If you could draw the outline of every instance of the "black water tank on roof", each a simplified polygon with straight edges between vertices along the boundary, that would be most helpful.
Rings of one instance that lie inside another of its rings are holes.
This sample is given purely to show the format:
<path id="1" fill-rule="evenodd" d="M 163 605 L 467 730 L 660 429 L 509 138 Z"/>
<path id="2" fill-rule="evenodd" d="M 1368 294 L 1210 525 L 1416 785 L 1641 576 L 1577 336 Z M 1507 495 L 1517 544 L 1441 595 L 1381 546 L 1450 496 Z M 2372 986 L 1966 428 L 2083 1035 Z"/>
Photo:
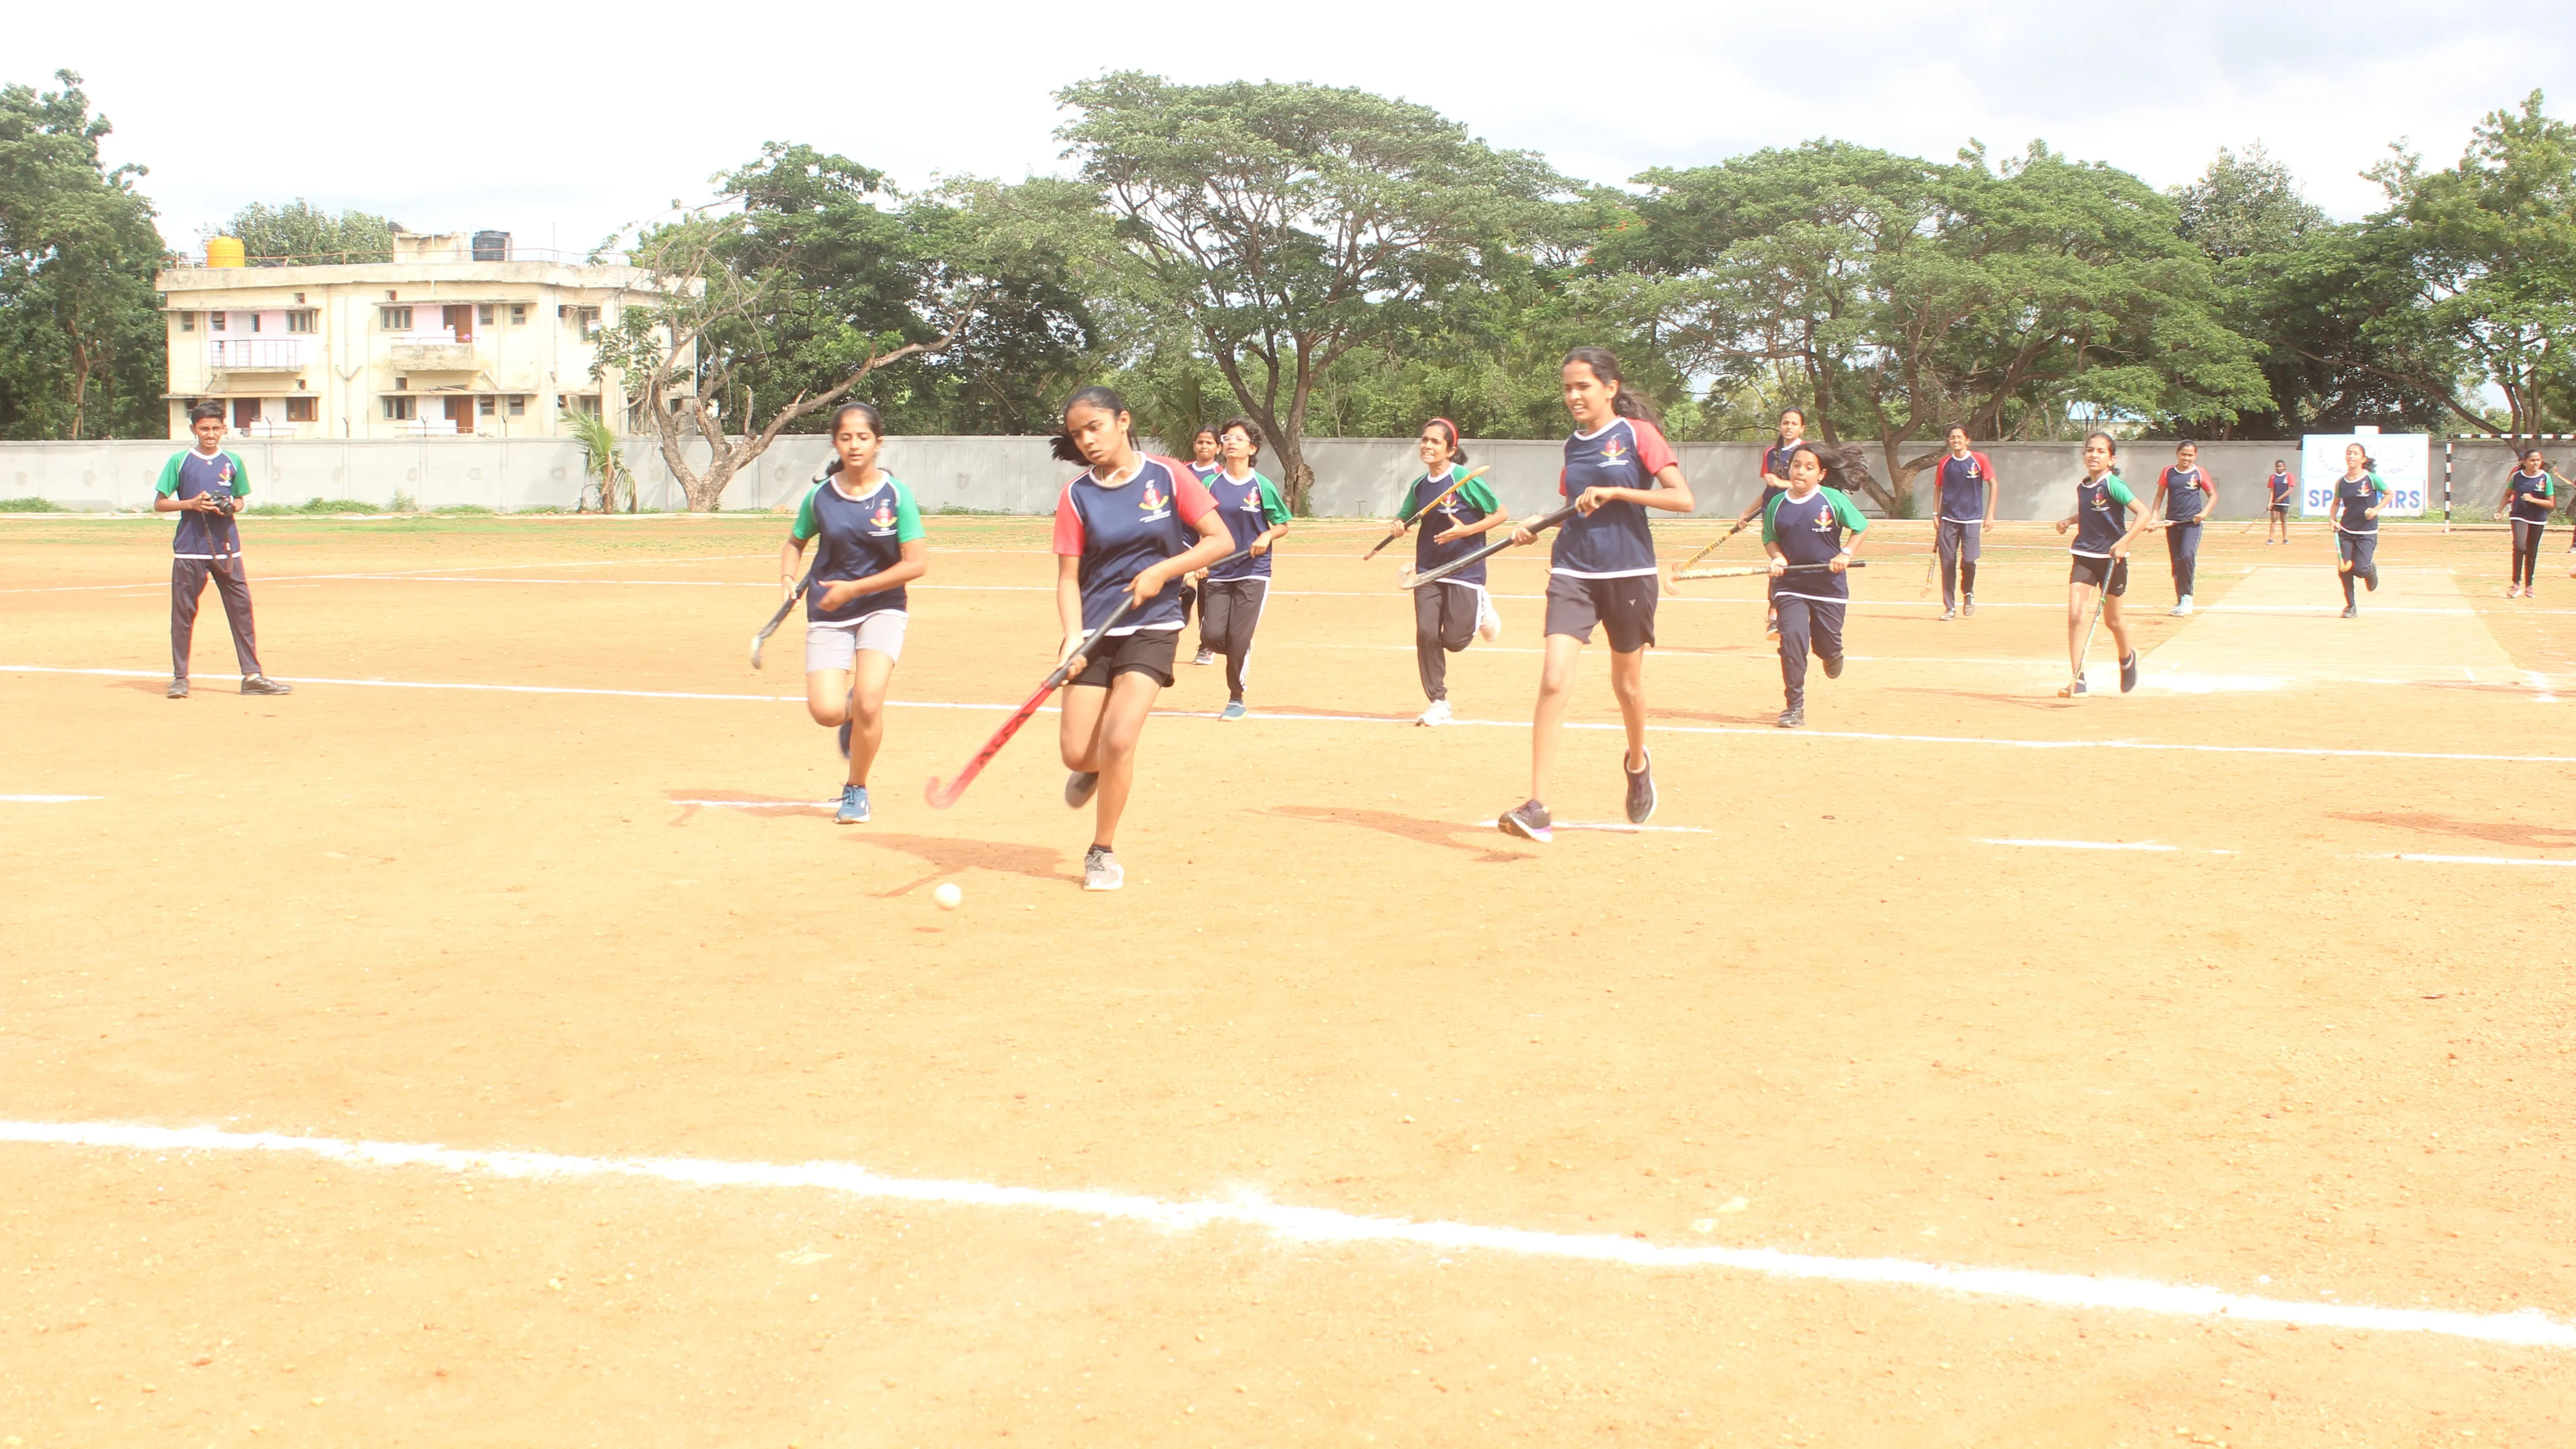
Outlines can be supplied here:
<path id="1" fill-rule="evenodd" d="M 475 233 L 472 240 L 472 259 L 478 262 L 497 262 L 509 260 L 511 233 L 486 230 Z"/>

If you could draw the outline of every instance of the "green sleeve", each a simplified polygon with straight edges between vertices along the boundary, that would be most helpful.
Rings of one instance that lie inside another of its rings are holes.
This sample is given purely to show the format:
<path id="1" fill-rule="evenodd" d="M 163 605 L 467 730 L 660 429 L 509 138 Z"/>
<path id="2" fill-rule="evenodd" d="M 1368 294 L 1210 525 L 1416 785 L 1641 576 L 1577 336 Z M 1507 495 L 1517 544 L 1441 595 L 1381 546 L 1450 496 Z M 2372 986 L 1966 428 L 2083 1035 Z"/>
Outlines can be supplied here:
<path id="1" fill-rule="evenodd" d="M 178 485 L 180 470 L 185 453 L 174 453 L 167 461 L 155 486 L 156 493 L 163 496 L 175 495 Z"/>
<path id="2" fill-rule="evenodd" d="M 1769 544 L 1776 542 L 1774 519 L 1779 502 L 1786 497 L 1786 492 L 1772 495 L 1763 508 L 1761 537 L 1762 543 Z"/>
<path id="3" fill-rule="evenodd" d="M 810 541 L 820 531 L 815 516 L 814 495 L 821 487 L 829 485 L 822 483 L 817 483 L 810 486 L 800 503 L 791 530 L 791 537 L 800 543 Z"/>
<path id="4" fill-rule="evenodd" d="M 1457 497 L 1468 506 L 1479 510 L 1489 516 L 1502 511 L 1499 501 L 1481 479 L 1467 481 L 1459 487 Z"/>
<path id="5" fill-rule="evenodd" d="M 231 462 L 233 469 L 232 494 L 236 499 L 246 497 L 251 490 L 248 481 L 246 467 L 238 454 L 227 451 L 224 455 Z"/>
<path id="6" fill-rule="evenodd" d="M 921 540 L 926 537 L 917 502 L 907 486 L 889 478 L 896 495 L 897 535 L 899 544 Z"/>
<path id="7" fill-rule="evenodd" d="M 2375 492 L 2381 494 L 2387 494 L 2392 491 L 2381 476 L 2374 472 L 2369 475 L 2370 480 Z"/>
<path id="8" fill-rule="evenodd" d="M 1846 494 L 1836 489 L 1826 489 L 1829 508 L 1844 528 L 1855 534 L 1865 532 L 1869 526 L 1866 518 Z"/>
<path id="9" fill-rule="evenodd" d="M 2105 485 L 2108 495 L 2122 505 L 2134 505 L 2136 499 L 2117 474 L 2106 476 Z"/>
<path id="10" fill-rule="evenodd" d="M 1272 482 L 1265 477 L 1255 474 L 1262 503 L 1264 517 L 1269 526 L 1277 526 L 1290 523 L 1292 516 Z"/>

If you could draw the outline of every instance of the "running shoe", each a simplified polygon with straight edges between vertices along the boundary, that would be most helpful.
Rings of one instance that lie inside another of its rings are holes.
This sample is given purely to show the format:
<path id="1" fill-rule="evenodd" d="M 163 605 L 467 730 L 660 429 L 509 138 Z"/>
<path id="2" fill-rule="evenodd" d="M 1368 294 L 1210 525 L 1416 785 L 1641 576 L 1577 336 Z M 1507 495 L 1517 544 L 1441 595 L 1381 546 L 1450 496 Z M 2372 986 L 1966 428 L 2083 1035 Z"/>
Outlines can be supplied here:
<path id="1" fill-rule="evenodd" d="M 1821 658 L 1822 670 L 1828 679 L 1838 679 L 1844 671 L 1845 656 L 1838 654 Z"/>
<path id="2" fill-rule="evenodd" d="M 2193 601 L 2190 595 L 2182 595 L 2171 611 L 2171 617 L 2190 617 L 2194 611 Z"/>
<path id="3" fill-rule="evenodd" d="M 1549 810 L 1540 802 L 1532 800 L 1503 814 L 1496 823 L 1502 832 L 1540 843 L 1549 843 L 1552 839 L 1552 822 Z"/>
<path id="4" fill-rule="evenodd" d="M 2375 592 L 2379 584 L 2379 576 L 2375 566 L 2363 576 L 2366 590 Z"/>
<path id="5" fill-rule="evenodd" d="M 1625 770 L 1623 757 L 1623 773 L 1625 777 L 1625 810 L 1630 824 L 1643 825 L 1650 819 L 1657 805 L 1657 795 L 1652 777 L 1651 753 L 1648 752 L 1643 768 L 1632 772 Z"/>
<path id="6" fill-rule="evenodd" d="M 2058 691 L 2059 697 L 2070 698 L 2081 698 L 2089 695 L 2089 688 L 2084 678 L 2079 676 Z"/>
<path id="7" fill-rule="evenodd" d="M 1485 642 L 1490 643 L 1498 640 L 1502 631 L 1502 622 L 1488 595 L 1480 588 L 1478 595 L 1477 635 Z"/>
<path id="8" fill-rule="evenodd" d="M 2140 656 L 2133 650 L 2120 663 L 2120 687 L 2122 693 L 2132 692 L 2137 686 L 2140 676 Z"/>
<path id="9" fill-rule="evenodd" d="M 836 729 L 836 739 L 839 755 L 846 762 L 850 757 L 853 728 L 852 722 L 846 720 Z"/>
<path id="10" fill-rule="evenodd" d="M 242 695 L 265 696 L 282 696 L 292 693 L 292 686 L 271 679 L 262 674 L 251 674 L 242 680 L 239 691 Z"/>
<path id="11" fill-rule="evenodd" d="M 1972 617 L 1976 611 L 1976 604 L 1972 593 L 1968 594 L 1963 594 L 1961 608 L 1963 617 Z"/>
<path id="12" fill-rule="evenodd" d="M 1083 889 L 1087 891 L 1115 891 L 1123 888 L 1123 868 L 1109 849 L 1095 844 L 1088 848 L 1085 855 Z"/>
<path id="13" fill-rule="evenodd" d="M 1432 701 L 1417 719 L 1415 723 L 1420 726 L 1441 726 L 1452 722 L 1452 709 L 1446 698 Z"/>
<path id="14" fill-rule="evenodd" d="M 2350 619 L 2357 617 L 2357 604 L 2347 604 L 2340 617 Z"/>
<path id="15" fill-rule="evenodd" d="M 184 677 L 174 677 L 166 690 L 166 697 L 172 699 L 184 699 L 189 697 L 190 691 L 189 681 Z"/>
<path id="16" fill-rule="evenodd" d="M 2513 585 L 2509 584 L 2505 597 L 2509 599 L 2519 597 L 2520 589 L 2519 585 Z"/>
<path id="17" fill-rule="evenodd" d="M 1215 653 L 1210 649 L 1203 646 L 1197 651 L 1192 663 L 1197 666 L 1212 666 L 1215 662 Z"/>
<path id="18" fill-rule="evenodd" d="M 1790 706 L 1783 711 L 1776 721 L 1778 727 L 1785 729 L 1802 728 L 1806 722 L 1802 704 Z"/>
<path id="19" fill-rule="evenodd" d="M 862 785 L 851 784 L 844 787 L 836 816 L 836 823 L 866 823 L 870 817 L 870 806 L 867 788 Z"/>
<path id="20" fill-rule="evenodd" d="M 1780 636 L 1776 611 L 1766 614 L 1766 641 L 1777 642 Z"/>
<path id="21" fill-rule="evenodd" d="M 1946 605 L 1940 617 L 1940 621 L 1947 622 L 1957 619 L 1959 615 L 1956 606 Z"/>
<path id="22" fill-rule="evenodd" d="M 1080 808 L 1091 800 L 1097 789 L 1099 777 L 1097 772 L 1072 772 L 1068 777 L 1064 790 L 1064 799 L 1069 808 Z"/>
<path id="23" fill-rule="evenodd" d="M 1245 718 L 1248 712 L 1243 701 L 1239 699 L 1230 699 L 1218 716 L 1219 721 L 1237 721 Z"/>

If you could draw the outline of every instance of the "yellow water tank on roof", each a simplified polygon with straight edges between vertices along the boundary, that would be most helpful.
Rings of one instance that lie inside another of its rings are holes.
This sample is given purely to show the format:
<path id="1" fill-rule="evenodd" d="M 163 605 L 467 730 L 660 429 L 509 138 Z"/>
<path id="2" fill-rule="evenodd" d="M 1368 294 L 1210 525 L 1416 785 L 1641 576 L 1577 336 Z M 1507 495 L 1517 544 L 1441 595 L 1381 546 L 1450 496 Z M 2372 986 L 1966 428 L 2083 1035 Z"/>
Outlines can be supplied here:
<path id="1" fill-rule="evenodd" d="M 208 239 L 206 245 L 206 265 L 211 268 L 240 268 L 246 265 L 245 245 L 241 239 L 228 236 L 215 236 Z"/>

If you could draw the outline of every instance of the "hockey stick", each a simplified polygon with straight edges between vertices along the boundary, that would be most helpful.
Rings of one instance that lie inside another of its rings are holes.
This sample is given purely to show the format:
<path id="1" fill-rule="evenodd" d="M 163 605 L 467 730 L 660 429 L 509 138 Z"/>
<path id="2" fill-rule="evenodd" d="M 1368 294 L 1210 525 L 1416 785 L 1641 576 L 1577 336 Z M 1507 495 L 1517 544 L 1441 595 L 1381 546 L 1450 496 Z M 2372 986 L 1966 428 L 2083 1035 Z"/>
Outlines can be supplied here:
<path id="1" fill-rule="evenodd" d="M 1674 575 L 1676 580 L 1760 576 L 1768 576 L 1772 571 L 1766 566 L 1742 566 L 1698 570 Z M 1791 564 L 1781 572 L 1790 574 L 1830 572 L 1830 564 Z M 1868 560 L 1854 559 L 1846 562 L 1846 570 L 1868 567 Z"/>
<path id="2" fill-rule="evenodd" d="M 814 580 L 810 569 L 756 634 L 750 646 L 750 663 L 754 669 L 761 669 L 765 643 L 783 623 L 789 613 L 805 596 Z"/>
<path id="3" fill-rule="evenodd" d="M 1455 481 L 1439 495 L 1421 508 L 1406 516 L 1382 539 L 1363 556 L 1363 561 L 1374 558 L 1377 553 L 1403 535 L 1405 531 L 1454 494 L 1467 483 L 1481 476 L 1489 470 L 1490 465 L 1480 465 Z"/>
<path id="4" fill-rule="evenodd" d="M 1500 541 L 1482 546 L 1469 554 L 1430 570 L 1418 573 L 1410 568 L 1398 576 L 1398 588 L 1409 590 L 1447 577 L 1515 545 L 1510 536 Z M 1578 510 L 1571 503 L 1559 509 L 1519 526 L 1534 534 L 1559 525 L 1576 515 Z"/>
<path id="5" fill-rule="evenodd" d="M 1671 578 L 1676 584 L 1686 578 L 1709 576 L 1689 573 L 1691 568 L 1721 545 L 1730 540 L 1749 525 L 1740 518 L 1720 538 L 1705 546 L 1674 568 Z"/>

